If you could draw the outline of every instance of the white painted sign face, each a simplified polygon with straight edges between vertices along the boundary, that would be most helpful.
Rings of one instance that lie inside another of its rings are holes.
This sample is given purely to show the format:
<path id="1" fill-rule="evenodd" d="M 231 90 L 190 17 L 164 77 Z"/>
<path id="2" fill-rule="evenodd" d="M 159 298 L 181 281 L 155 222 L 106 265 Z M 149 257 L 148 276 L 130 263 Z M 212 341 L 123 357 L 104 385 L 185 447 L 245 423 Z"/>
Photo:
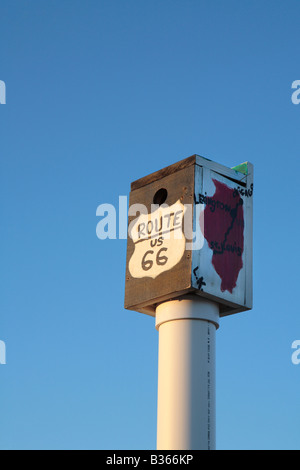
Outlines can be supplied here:
<path id="1" fill-rule="evenodd" d="M 179 199 L 176 203 L 171 206 L 162 205 L 155 210 L 150 214 L 142 214 L 132 223 L 132 227 L 129 234 L 133 241 L 135 246 L 134 251 L 128 265 L 131 276 L 135 278 L 149 277 L 154 279 L 162 273 L 171 269 L 179 263 L 184 254 L 186 241 L 183 232 L 183 218 L 186 209 Z"/>

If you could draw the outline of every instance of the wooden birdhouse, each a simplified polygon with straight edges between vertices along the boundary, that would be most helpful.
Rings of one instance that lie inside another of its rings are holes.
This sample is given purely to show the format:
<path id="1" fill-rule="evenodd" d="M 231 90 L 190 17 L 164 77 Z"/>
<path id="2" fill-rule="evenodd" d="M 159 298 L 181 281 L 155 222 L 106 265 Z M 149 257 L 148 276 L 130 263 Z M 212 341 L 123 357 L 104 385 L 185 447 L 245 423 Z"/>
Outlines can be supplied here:
<path id="1" fill-rule="evenodd" d="M 125 300 L 125 308 L 154 316 L 157 304 L 167 300 L 176 299 L 190 293 L 218 302 L 221 316 L 252 309 L 252 231 L 253 185 L 253 165 L 247 162 L 230 169 L 198 155 L 194 155 L 188 158 L 142 178 L 131 184 L 129 207 Z"/>

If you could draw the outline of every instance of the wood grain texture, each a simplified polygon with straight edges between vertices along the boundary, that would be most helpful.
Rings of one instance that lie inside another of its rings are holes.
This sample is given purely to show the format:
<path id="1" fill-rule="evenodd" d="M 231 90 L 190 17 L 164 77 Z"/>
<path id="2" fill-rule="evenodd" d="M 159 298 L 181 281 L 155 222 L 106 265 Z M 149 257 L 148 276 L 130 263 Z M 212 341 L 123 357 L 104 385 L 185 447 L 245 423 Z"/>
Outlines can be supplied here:
<path id="1" fill-rule="evenodd" d="M 146 176 L 139 179 L 131 183 L 131 191 L 141 188 L 154 182 L 162 179 L 166 177 L 190 166 L 195 164 L 196 160 L 196 155 L 192 155 L 194 156 L 189 157 L 178 162 Z"/>
<path id="2" fill-rule="evenodd" d="M 169 270 L 162 273 L 154 279 L 148 277 L 138 278 L 132 277 L 129 270 L 129 262 L 134 252 L 135 246 L 131 238 L 128 236 L 127 249 L 126 278 L 125 299 L 125 308 L 130 309 L 137 310 L 141 307 L 149 307 L 145 313 L 152 314 L 153 305 L 161 299 L 169 298 L 179 292 L 186 292 L 190 290 L 194 290 L 191 285 L 191 270 L 192 258 L 190 250 L 185 250 L 182 258 L 176 266 Z M 149 214 L 151 211 L 151 204 L 153 204 L 153 198 L 157 191 L 162 188 L 166 189 L 169 194 L 165 203 L 171 206 L 180 200 L 182 204 L 193 204 L 194 188 L 194 165 L 189 165 L 183 169 L 172 172 L 168 175 L 164 177 L 160 177 L 151 183 L 137 189 L 131 191 L 129 205 L 138 204 L 144 204 L 147 208 Z M 128 222 L 132 222 L 135 218 L 133 215 Z"/>

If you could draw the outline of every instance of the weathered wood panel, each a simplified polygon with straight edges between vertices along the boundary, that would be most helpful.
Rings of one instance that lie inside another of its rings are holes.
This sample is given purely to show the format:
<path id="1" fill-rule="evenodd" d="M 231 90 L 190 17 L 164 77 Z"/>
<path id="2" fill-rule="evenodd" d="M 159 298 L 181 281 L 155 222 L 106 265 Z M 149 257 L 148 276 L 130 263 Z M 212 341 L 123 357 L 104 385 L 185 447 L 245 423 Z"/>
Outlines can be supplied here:
<path id="1" fill-rule="evenodd" d="M 160 232 L 149 234 L 149 239 L 144 237 L 146 233 L 143 225 L 138 233 L 142 233 L 141 240 L 133 240 L 128 236 L 126 274 L 125 308 L 136 309 L 140 306 L 149 305 L 176 294 L 191 290 L 191 265 L 192 261 L 191 250 L 185 250 L 185 238 L 175 238 L 175 229 L 169 235 L 171 239 L 167 239 L 164 226 Z M 194 189 L 194 165 L 185 168 L 132 191 L 130 195 L 129 207 L 135 204 L 144 204 L 150 214 L 154 196 L 162 188 L 166 189 L 168 195 L 165 202 L 171 209 L 171 215 L 174 206 L 177 211 L 170 218 L 170 229 L 179 228 L 180 212 L 177 208 L 187 204 L 193 205 Z M 177 250 L 181 250 L 176 264 L 169 269 L 169 257 L 176 257 Z M 129 216 L 129 226 L 137 217 Z M 157 267 L 157 259 L 160 269 L 159 274 L 155 276 Z M 135 257 L 135 250 L 141 250 L 141 255 Z M 132 267 L 132 259 L 136 266 Z M 163 270 L 165 262 L 166 271 Z M 143 254 L 146 255 L 143 260 Z"/>

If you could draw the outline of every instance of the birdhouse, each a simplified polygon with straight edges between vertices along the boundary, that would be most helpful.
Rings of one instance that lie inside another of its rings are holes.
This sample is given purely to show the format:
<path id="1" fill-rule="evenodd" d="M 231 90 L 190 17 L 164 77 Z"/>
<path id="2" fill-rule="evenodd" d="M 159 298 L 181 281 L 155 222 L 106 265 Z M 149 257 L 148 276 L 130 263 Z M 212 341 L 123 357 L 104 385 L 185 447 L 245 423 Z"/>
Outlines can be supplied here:
<path id="1" fill-rule="evenodd" d="M 142 178 L 132 183 L 129 202 L 128 234 L 126 270 L 125 308 L 154 316 L 156 307 L 159 303 L 189 294 L 200 296 L 218 303 L 221 316 L 252 309 L 252 228 L 253 198 L 253 164 L 246 162 L 231 169 L 195 154 L 188 158 Z"/>

